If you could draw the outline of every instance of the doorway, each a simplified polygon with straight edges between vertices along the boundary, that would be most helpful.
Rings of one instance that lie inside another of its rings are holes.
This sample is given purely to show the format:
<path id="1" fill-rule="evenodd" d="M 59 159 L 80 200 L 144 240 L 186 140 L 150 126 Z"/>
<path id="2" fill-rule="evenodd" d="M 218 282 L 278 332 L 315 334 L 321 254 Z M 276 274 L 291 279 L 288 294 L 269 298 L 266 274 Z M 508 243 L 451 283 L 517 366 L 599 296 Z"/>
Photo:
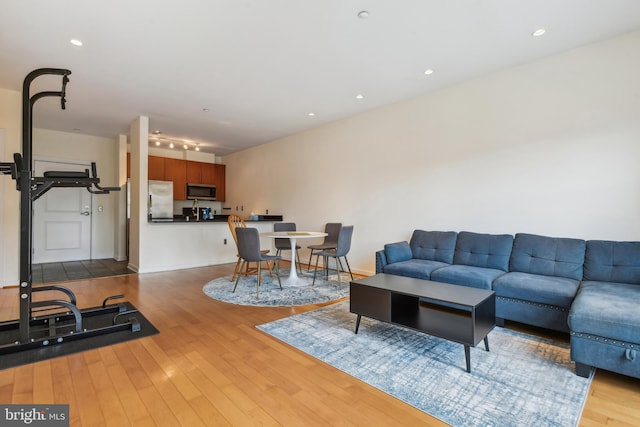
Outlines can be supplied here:
<path id="1" fill-rule="evenodd" d="M 33 263 L 42 263 L 84 260 L 91 259 L 92 194 L 88 192 L 86 188 L 72 188 L 54 188 L 47 192 L 41 197 L 33 202 Z M 43 176 L 45 171 L 84 171 L 91 168 L 89 164 L 81 163 L 34 160 L 34 176 Z"/>

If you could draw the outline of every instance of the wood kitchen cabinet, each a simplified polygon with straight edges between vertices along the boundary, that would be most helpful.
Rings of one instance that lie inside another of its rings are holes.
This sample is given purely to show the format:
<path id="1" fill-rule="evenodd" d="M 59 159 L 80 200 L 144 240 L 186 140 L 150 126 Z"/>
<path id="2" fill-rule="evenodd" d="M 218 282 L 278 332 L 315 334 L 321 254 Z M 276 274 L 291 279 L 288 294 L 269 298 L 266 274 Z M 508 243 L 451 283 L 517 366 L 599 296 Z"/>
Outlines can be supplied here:
<path id="1" fill-rule="evenodd" d="M 164 180 L 173 182 L 174 200 L 186 200 L 186 193 L 187 173 L 186 162 L 185 160 L 169 158 L 164 158 Z"/>
<path id="2" fill-rule="evenodd" d="M 154 156 L 148 156 L 148 179 L 153 180 L 165 180 L 165 160 L 169 160 L 162 157 Z"/>
<path id="3" fill-rule="evenodd" d="M 225 201 L 226 193 L 225 195 L 226 175 L 226 165 L 222 164 L 211 164 L 214 166 L 216 187 L 217 195 L 217 200 L 223 202 Z"/>
<path id="4" fill-rule="evenodd" d="M 225 186 L 226 166 L 221 164 L 217 164 L 154 156 L 148 156 L 148 179 L 153 180 L 172 181 L 174 185 L 174 200 L 186 200 L 186 183 L 196 184 L 211 185 L 216 186 L 217 194 L 217 201 L 225 202 Z M 130 177 L 130 154 L 127 152 L 127 176 Z"/>
<path id="5" fill-rule="evenodd" d="M 187 183 L 193 184 L 216 185 L 217 181 L 215 164 L 193 161 L 187 161 Z"/>
<path id="6" fill-rule="evenodd" d="M 201 170 L 202 183 L 208 185 L 213 185 L 217 186 L 219 185 L 216 173 L 216 164 L 207 163 L 203 163 L 201 166 L 202 172 Z"/>
<path id="7" fill-rule="evenodd" d="M 201 175 L 202 173 L 201 162 L 187 161 L 186 164 L 186 169 L 187 183 L 192 184 L 201 184 Z"/>
<path id="8" fill-rule="evenodd" d="M 164 158 L 156 156 L 148 156 L 148 179 L 153 180 L 164 180 Z M 127 178 L 131 178 L 131 156 L 130 152 L 127 152 Z"/>

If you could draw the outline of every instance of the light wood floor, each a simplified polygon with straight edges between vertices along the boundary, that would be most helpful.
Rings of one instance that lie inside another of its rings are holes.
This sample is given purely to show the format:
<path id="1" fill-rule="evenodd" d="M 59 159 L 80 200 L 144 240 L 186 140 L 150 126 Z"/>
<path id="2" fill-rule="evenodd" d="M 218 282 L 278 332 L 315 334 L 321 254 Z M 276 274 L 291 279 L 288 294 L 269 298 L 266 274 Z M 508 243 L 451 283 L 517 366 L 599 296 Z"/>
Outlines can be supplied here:
<path id="1" fill-rule="evenodd" d="M 70 403 L 71 426 L 155 426 L 227 426 L 270 425 L 303 426 L 438 426 L 445 425 L 416 409 L 272 338 L 256 329 L 257 325 L 318 307 L 286 308 L 263 308 L 236 306 L 215 301 L 205 296 L 201 289 L 208 280 L 233 272 L 233 264 L 163 273 L 123 276 L 65 282 L 75 292 L 81 308 L 98 305 L 105 296 L 122 293 L 162 332 L 157 335 L 91 351 L 0 371 L 0 403 Z M 640 381 L 598 370 L 592 385 L 580 425 L 640 426 Z M 17 289 L 2 289 L 0 293 L 0 320 L 17 318 Z"/>

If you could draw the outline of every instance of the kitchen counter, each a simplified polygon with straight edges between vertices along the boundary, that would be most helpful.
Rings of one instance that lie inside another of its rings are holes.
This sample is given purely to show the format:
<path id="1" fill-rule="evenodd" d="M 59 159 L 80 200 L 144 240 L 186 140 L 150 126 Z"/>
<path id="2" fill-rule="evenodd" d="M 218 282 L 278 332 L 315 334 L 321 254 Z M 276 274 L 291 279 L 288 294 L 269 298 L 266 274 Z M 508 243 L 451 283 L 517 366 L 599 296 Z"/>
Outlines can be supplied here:
<path id="1" fill-rule="evenodd" d="M 171 219 L 150 219 L 149 222 L 152 223 L 159 223 L 157 224 L 166 223 L 172 224 L 170 223 L 227 223 L 227 218 L 217 218 L 206 220 L 202 220 L 188 219 L 184 217 L 178 217 Z"/>
<path id="2" fill-rule="evenodd" d="M 147 222 L 152 223 L 164 224 L 167 223 L 171 224 L 174 223 L 227 223 L 229 215 L 215 215 L 214 219 L 200 220 L 196 220 L 191 217 L 180 216 L 176 216 L 172 219 L 151 219 Z M 284 219 L 282 215 L 257 215 L 257 219 L 245 219 L 245 222 L 280 222 Z"/>

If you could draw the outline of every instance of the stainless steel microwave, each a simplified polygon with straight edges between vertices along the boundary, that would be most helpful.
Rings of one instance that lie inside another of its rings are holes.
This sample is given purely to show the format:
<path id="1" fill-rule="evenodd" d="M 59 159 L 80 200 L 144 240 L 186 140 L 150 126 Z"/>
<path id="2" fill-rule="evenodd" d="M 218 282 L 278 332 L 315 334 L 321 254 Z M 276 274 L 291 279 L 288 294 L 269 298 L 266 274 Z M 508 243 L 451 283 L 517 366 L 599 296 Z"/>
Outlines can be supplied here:
<path id="1" fill-rule="evenodd" d="M 186 191 L 187 200 L 196 200 L 194 199 L 203 200 L 217 200 L 216 186 L 207 185 L 199 184 L 187 184 Z"/>

